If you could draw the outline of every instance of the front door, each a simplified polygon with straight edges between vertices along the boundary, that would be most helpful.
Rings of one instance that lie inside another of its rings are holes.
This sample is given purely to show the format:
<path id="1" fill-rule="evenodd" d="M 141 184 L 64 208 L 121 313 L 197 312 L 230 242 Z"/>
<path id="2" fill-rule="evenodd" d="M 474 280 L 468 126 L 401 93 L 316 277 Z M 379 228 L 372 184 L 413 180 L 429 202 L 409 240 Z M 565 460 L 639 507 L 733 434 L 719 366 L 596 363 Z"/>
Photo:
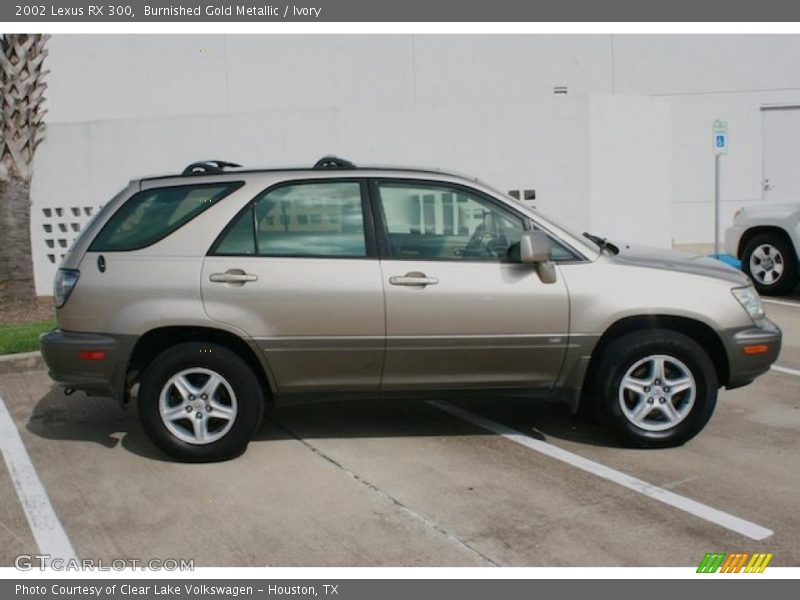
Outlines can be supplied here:
<path id="1" fill-rule="evenodd" d="M 373 240 L 366 198 L 366 184 L 348 180 L 311 181 L 283 185 L 265 191 L 234 219 L 204 261 L 202 277 L 202 292 L 205 309 L 212 319 L 232 325 L 256 340 L 264 352 L 280 393 L 327 391 L 377 391 L 383 362 L 385 323 L 381 275 Z"/>
<path id="2" fill-rule="evenodd" d="M 556 283 L 544 284 L 531 266 L 511 262 L 514 248 L 525 228 L 525 219 L 487 196 L 460 186 L 384 179 L 374 183 L 375 210 L 382 250 L 381 270 L 386 301 L 386 324 L 387 344 L 382 389 L 436 388 L 445 389 L 488 387 L 549 389 L 555 382 L 563 362 L 568 341 L 569 315 L 567 290 L 560 272 Z"/>

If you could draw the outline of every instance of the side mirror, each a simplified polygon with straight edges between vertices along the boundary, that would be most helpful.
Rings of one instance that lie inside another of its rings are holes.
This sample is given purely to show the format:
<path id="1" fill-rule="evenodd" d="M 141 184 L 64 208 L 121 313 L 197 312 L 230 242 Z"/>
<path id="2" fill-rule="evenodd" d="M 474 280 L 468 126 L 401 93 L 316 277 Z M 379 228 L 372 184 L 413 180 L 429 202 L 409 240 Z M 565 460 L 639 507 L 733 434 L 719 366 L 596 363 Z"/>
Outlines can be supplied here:
<path id="1" fill-rule="evenodd" d="M 550 261 L 550 245 L 548 236 L 540 230 L 524 231 L 520 241 L 520 259 L 523 264 L 535 264 Z"/>
<path id="2" fill-rule="evenodd" d="M 556 282 L 556 272 L 554 264 L 550 260 L 551 248 L 549 238 L 543 231 L 537 230 L 523 232 L 520 242 L 520 263 L 535 265 L 538 274 L 542 282 L 548 284 Z"/>

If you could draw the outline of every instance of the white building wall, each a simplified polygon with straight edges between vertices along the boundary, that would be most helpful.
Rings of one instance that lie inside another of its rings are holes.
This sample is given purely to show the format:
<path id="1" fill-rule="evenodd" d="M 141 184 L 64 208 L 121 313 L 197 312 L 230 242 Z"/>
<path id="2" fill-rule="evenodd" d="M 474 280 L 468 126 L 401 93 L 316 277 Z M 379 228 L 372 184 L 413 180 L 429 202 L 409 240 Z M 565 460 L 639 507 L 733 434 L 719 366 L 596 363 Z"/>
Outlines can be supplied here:
<path id="1" fill-rule="evenodd" d="M 632 35 L 613 37 L 614 93 L 648 95 L 667 99 L 672 107 L 672 162 L 673 236 L 676 243 L 713 242 L 714 158 L 711 149 L 711 129 L 715 118 L 728 122 L 730 151 L 721 160 L 721 224 L 726 228 L 737 209 L 762 202 L 763 106 L 779 104 L 800 104 L 800 35 L 684 35 L 652 36 Z"/>
<path id="2" fill-rule="evenodd" d="M 536 189 L 538 207 L 575 227 L 636 242 L 710 242 L 713 234 L 713 159 L 710 146 L 711 123 L 718 117 L 730 123 L 731 151 L 722 161 L 723 226 L 739 206 L 761 202 L 761 106 L 774 103 L 800 103 L 800 36 L 212 36 L 54 36 L 50 41 L 47 138 L 38 151 L 33 184 L 33 224 L 37 288 L 47 294 L 62 240 L 47 248 L 43 208 L 97 207 L 134 176 L 175 171 L 197 159 L 222 158 L 250 165 L 309 164 L 325 153 L 336 153 L 361 163 L 393 163 L 437 166 L 475 174 L 502 189 Z M 657 237 L 644 237 L 640 219 L 657 214 L 663 226 Z M 568 86 L 568 96 L 553 95 L 554 86 Z"/>
<path id="3" fill-rule="evenodd" d="M 590 175 L 589 191 L 590 199 L 591 231 L 621 242 L 667 247 L 672 244 L 671 167 L 671 124 L 669 103 L 663 99 L 640 96 L 606 96 L 591 96 L 589 126 Z"/>
<path id="4" fill-rule="evenodd" d="M 90 36 L 66 35 L 52 37 L 49 43 L 48 122 L 101 121 L 113 119 L 148 118 L 278 110 L 317 109 L 414 103 L 453 103 L 491 101 L 520 101 L 552 96 L 553 86 L 568 85 L 572 95 L 611 92 L 611 37 L 605 36 L 444 36 L 378 35 L 180 35 Z"/>

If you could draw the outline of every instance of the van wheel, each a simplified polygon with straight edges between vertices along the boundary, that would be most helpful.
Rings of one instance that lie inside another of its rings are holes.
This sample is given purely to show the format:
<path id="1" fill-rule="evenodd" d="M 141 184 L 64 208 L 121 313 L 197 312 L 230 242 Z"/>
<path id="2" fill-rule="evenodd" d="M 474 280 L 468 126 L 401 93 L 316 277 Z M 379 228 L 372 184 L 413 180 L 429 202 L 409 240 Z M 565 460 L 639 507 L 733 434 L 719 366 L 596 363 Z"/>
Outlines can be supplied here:
<path id="1" fill-rule="evenodd" d="M 202 462 L 226 460 L 242 453 L 260 424 L 263 412 L 263 392 L 258 379 L 247 364 L 235 353 L 221 346 L 200 342 L 178 344 L 161 353 L 142 374 L 138 402 L 138 410 L 143 427 L 155 445 L 174 458 L 189 462 Z"/>
<path id="2" fill-rule="evenodd" d="M 797 258 L 791 245 L 782 237 L 774 234 L 767 233 L 754 237 L 745 247 L 742 257 L 742 269 L 750 277 L 759 293 L 766 295 L 783 295 L 791 292 L 798 283 L 798 277 Z"/>
<path id="3" fill-rule="evenodd" d="M 718 386 L 716 371 L 708 355 L 697 343 L 687 336 L 670 330 L 656 329 L 628 334 L 610 343 L 604 350 L 594 378 L 593 394 L 599 420 L 608 426 L 626 442 L 634 446 L 667 447 L 683 444 L 701 431 L 711 417 L 716 403 Z"/>

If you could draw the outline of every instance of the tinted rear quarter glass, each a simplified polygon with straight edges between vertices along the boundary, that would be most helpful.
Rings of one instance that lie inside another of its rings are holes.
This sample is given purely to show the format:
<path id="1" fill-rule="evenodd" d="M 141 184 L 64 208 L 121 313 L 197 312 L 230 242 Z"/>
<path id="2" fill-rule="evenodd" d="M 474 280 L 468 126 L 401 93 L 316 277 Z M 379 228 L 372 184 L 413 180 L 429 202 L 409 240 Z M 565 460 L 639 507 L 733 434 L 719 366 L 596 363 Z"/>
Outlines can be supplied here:
<path id="1" fill-rule="evenodd" d="M 90 246 L 89 251 L 105 252 L 138 250 L 151 245 L 163 239 L 244 184 L 240 181 L 234 182 L 195 184 L 148 189 L 135 194 L 109 219 Z"/>

